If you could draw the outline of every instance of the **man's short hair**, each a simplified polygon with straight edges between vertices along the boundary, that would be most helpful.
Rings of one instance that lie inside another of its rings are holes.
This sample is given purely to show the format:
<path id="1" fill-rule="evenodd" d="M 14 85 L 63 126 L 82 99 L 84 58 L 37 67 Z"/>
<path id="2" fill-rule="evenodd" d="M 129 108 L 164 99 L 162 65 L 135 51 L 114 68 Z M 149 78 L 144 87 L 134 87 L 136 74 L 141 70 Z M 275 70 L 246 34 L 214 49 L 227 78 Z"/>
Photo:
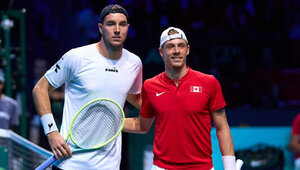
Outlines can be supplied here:
<path id="1" fill-rule="evenodd" d="M 106 16 L 110 14 L 111 13 L 121 13 L 125 15 L 127 19 L 127 22 L 129 18 L 128 15 L 127 11 L 120 5 L 116 4 L 113 5 L 109 5 L 102 9 L 101 13 L 100 14 L 100 23 L 104 23 L 103 22 Z"/>

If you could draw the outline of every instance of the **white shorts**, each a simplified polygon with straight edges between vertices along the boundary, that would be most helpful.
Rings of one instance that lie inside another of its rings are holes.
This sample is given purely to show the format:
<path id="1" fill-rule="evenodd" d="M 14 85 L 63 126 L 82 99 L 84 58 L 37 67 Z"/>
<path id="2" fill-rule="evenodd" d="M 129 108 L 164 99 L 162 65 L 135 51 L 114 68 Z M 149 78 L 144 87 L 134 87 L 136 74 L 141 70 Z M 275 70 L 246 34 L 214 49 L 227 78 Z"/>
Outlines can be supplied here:
<path id="1" fill-rule="evenodd" d="M 161 168 L 153 164 L 152 168 L 150 169 L 153 170 L 166 170 L 168 169 Z M 213 170 L 214 170 L 214 168 L 210 169 Z"/>

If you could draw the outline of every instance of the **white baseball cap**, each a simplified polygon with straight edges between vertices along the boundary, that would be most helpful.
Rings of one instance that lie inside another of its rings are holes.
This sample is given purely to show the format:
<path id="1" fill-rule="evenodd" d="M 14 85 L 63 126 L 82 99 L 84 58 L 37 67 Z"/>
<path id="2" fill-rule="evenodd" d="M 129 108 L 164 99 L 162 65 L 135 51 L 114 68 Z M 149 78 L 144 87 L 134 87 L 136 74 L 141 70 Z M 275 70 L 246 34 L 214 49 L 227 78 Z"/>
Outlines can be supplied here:
<path id="1" fill-rule="evenodd" d="M 188 44 L 188 41 L 185 34 L 181 29 L 173 27 L 170 27 L 168 28 L 162 32 L 160 39 L 160 47 L 162 47 L 165 42 L 173 39 L 179 39 L 177 38 L 181 39 L 180 38 L 185 40 Z M 178 33 L 170 35 L 168 35 L 169 31 L 172 30 L 172 29 L 176 31 L 177 33 L 178 31 Z"/>

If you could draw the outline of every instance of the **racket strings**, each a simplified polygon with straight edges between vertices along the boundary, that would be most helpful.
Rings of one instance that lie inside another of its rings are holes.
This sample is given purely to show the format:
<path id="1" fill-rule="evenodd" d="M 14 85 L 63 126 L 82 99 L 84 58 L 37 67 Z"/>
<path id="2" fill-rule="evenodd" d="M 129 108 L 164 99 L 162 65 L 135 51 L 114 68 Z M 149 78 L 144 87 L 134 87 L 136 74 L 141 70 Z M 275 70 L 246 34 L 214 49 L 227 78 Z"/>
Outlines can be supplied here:
<path id="1" fill-rule="evenodd" d="M 92 103 L 92 104 L 84 108 L 78 115 L 74 122 L 71 130 L 71 134 L 76 145 L 82 148 L 93 148 L 98 147 L 104 144 L 110 140 L 119 130 L 122 123 L 122 114 L 120 108 L 112 102 L 104 100 L 100 100 L 100 101 Z"/>

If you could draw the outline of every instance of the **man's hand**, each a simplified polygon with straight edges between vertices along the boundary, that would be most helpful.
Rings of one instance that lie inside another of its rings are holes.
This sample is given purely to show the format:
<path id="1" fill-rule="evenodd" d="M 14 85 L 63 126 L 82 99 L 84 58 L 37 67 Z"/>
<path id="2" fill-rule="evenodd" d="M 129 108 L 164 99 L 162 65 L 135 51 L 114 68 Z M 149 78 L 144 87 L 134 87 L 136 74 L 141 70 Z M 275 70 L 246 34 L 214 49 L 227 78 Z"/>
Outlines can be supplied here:
<path id="1" fill-rule="evenodd" d="M 55 132 L 50 133 L 47 135 L 49 144 L 50 144 L 52 151 L 56 159 L 59 160 L 59 158 L 67 158 L 73 155 L 69 147 L 61 135 L 58 131 L 53 131 Z"/>

